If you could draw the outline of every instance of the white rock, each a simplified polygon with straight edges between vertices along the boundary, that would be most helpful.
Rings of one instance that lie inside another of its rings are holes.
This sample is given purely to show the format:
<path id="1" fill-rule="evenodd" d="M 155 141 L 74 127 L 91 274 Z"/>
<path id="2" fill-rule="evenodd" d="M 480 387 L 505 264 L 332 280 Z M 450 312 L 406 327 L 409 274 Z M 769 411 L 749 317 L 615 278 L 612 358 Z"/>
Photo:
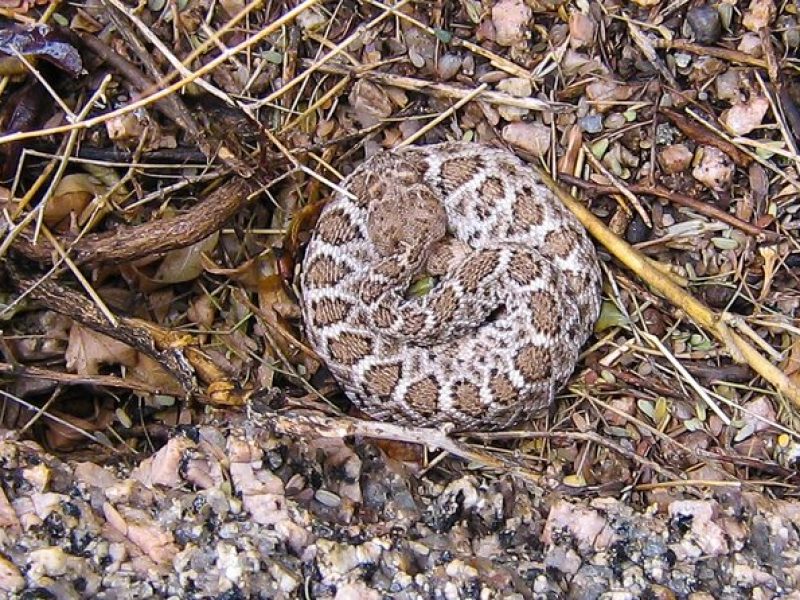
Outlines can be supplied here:
<path id="1" fill-rule="evenodd" d="M 711 556 L 718 556 L 728 553 L 728 544 L 724 532 L 720 526 L 711 519 L 715 518 L 717 505 L 715 501 L 693 500 L 671 502 L 668 509 L 670 517 L 691 517 L 691 527 L 687 534 L 693 543 L 699 547 L 704 555 Z"/>
<path id="2" fill-rule="evenodd" d="M 763 48 L 760 36 L 756 33 L 748 32 L 743 35 L 738 46 L 738 50 L 747 54 L 757 57 L 763 56 Z"/>
<path id="3" fill-rule="evenodd" d="M 335 600 L 380 600 L 381 594 L 375 590 L 368 588 L 363 582 L 358 582 L 356 583 L 349 583 L 337 587 L 337 591 L 335 596 Z"/>
<path id="4" fill-rule="evenodd" d="M 52 546 L 31 551 L 28 555 L 27 559 L 30 568 L 29 573 L 34 579 L 38 579 L 43 576 L 54 577 L 58 577 L 66 574 L 67 564 L 67 555 L 60 547 Z"/>
<path id="5" fill-rule="evenodd" d="M 548 545 L 552 543 L 554 532 L 567 530 L 574 536 L 578 549 L 586 549 L 593 548 L 596 552 L 605 549 L 617 540 L 617 536 L 613 531 L 606 520 L 598 511 L 574 505 L 565 500 L 561 500 L 552 507 L 548 515 L 543 534 L 543 542 Z"/>

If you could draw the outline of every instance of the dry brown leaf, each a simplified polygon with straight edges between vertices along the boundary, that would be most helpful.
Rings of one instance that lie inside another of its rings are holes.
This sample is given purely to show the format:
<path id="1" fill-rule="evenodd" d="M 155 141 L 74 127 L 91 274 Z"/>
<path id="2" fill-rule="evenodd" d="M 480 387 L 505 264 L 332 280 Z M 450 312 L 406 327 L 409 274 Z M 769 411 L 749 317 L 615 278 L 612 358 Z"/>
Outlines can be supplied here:
<path id="1" fill-rule="evenodd" d="M 262 267 L 265 261 L 270 259 L 261 254 L 241 263 L 235 268 L 221 268 L 208 257 L 203 257 L 203 264 L 206 271 L 211 274 L 224 277 L 231 281 L 234 281 L 241 284 L 250 290 L 254 290 L 258 288 L 262 275 Z"/>
<path id="2" fill-rule="evenodd" d="M 58 184 L 52 196 L 48 201 L 44 211 L 44 221 L 48 226 L 53 227 L 71 214 L 79 215 L 92 200 L 97 192 L 96 182 L 90 175 L 83 173 L 75 173 L 64 176 Z"/>
<path id="3" fill-rule="evenodd" d="M 44 433 L 48 446 L 52 449 L 65 452 L 74 450 L 87 444 L 90 440 L 84 433 L 92 433 L 105 430 L 113 422 L 114 412 L 106 407 L 102 407 L 90 418 L 81 418 L 61 411 L 52 411 L 53 416 L 58 417 L 62 422 L 47 420 L 47 428 Z M 64 423 L 72 425 L 71 427 Z"/>
<path id="4" fill-rule="evenodd" d="M 363 79 L 355 83 L 349 96 L 349 101 L 354 110 L 356 119 L 365 127 L 371 127 L 375 125 L 392 114 L 392 103 L 387 93 L 379 86 L 373 83 Z"/>
<path id="5" fill-rule="evenodd" d="M 516 122 L 505 126 L 502 131 L 502 136 L 504 140 L 513 146 L 537 158 L 544 157 L 550 148 L 551 132 L 550 128 L 543 124 L 534 122 Z"/>
<path id="6" fill-rule="evenodd" d="M 68 344 L 65 356 L 67 370 L 82 375 L 94 375 L 99 374 L 101 365 L 105 364 L 110 365 L 119 364 L 131 367 L 137 363 L 137 352 L 129 346 L 102 334 L 95 332 L 74 322 L 70 331 Z"/>
<path id="7" fill-rule="evenodd" d="M 172 251 L 166 254 L 155 275 L 152 279 L 159 283 L 172 284 L 190 281 L 198 277 L 203 269 L 202 255 L 212 253 L 216 246 L 219 238 L 219 231 L 190 246 Z"/>
<path id="8" fill-rule="evenodd" d="M 794 337 L 786 359 L 782 365 L 782 369 L 791 380 L 800 385 L 800 338 Z"/>
<path id="9" fill-rule="evenodd" d="M 146 384 L 166 395 L 179 396 L 183 395 L 182 389 L 176 379 L 166 371 L 163 368 L 159 363 L 150 357 L 141 353 L 137 353 L 137 357 L 136 364 L 127 371 L 126 378 Z"/>

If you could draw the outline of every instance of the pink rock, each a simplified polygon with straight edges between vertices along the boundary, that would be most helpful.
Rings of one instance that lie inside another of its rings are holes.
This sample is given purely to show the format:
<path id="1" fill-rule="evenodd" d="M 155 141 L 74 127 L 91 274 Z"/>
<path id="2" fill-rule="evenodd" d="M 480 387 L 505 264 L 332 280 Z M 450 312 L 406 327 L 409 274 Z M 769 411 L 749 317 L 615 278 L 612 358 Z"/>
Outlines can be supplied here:
<path id="1" fill-rule="evenodd" d="M 4 557 L 0 556 L 0 590 L 12 594 L 21 592 L 25 586 L 25 580 L 18 568 Z"/>
<path id="2" fill-rule="evenodd" d="M 569 24 L 570 46 L 575 49 L 590 45 L 594 37 L 596 29 L 596 25 L 594 21 L 590 16 L 578 11 L 574 11 L 570 16 Z"/>
<path id="3" fill-rule="evenodd" d="M 5 528 L 9 528 L 15 531 L 19 531 L 20 524 L 19 520 L 13 507 L 2 489 L 0 487 L 0 527 Z"/>
<path id="4" fill-rule="evenodd" d="M 723 191 L 729 187 L 733 178 L 734 170 L 734 166 L 728 156 L 719 149 L 709 146 L 703 146 L 703 155 L 699 164 L 693 169 L 692 173 L 693 177 L 711 189 L 717 191 Z"/>
<path id="5" fill-rule="evenodd" d="M 119 483 L 119 479 L 106 469 L 99 465 L 88 462 L 83 462 L 75 465 L 74 473 L 75 479 L 88 486 L 103 489 L 110 487 Z"/>
<path id="6" fill-rule="evenodd" d="M 525 40 L 528 34 L 529 24 L 532 17 L 532 10 L 521 0 L 502 0 L 492 7 L 492 20 L 495 30 L 495 41 L 502 46 L 512 46 Z"/>
<path id="7" fill-rule="evenodd" d="M 717 514 L 717 503 L 713 501 L 696 500 L 684 500 L 671 502 L 668 511 L 671 518 L 680 517 L 691 517 L 691 528 L 686 534 L 691 542 L 700 548 L 704 555 L 717 556 L 728 553 L 728 543 L 723 530 L 714 520 Z"/>
<path id="8" fill-rule="evenodd" d="M 762 122 L 770 106 L 769 101 L 764 96 L 759 96 L 751 99 L 747 102 L 737 104 L 722 113 L 721 120 L 733 134 L 739 136 L 748 134 L 759 126 Z"/>
<path id="9" fill-rule="evenodd" d="M 682 172 L 688 168 L 691 163 L 693 156 L 692 152 L 683 144 L 674 144 L 665 147 L 658 155 L 658 159 L 659 163 L 666 173 L 671 174 Z"/>
<path id="10" fill-rule="evenodd" d="M 598 551 L 606 548 L 616 541 L 617 537 L 604 518 L 598 511 L 573 505 L 565 500 L 561 500 L 551 508 L 544 530 L 543 537 L 544 544 L 552 544 L 554 533 L 563 530 L 567 530 L 574 536 L 579 548 L 585 549 L 592 548 Z"/>
<path id="11" fill-rule="evenodd" d="M 171 489 L 178 489 L 183 483 L 179 470 L 186 451 L 195 447 L 195 443 L 184 437 L 177 437 L 172 439 L 153 456 L 143 461 L 131 474 L 132 478 L 151 488 L 157 484 Z"/>
<path id="12" fill-rule="evenodd" d="M 171 534 L 165 530 L 162 526 L 143 511 L 127 507 L 122 507 L 118 510 L 108 502 L 103 505 L 104 514 L 109 523 L 135 545 L 156 564 L 166 564 L 171 562 L 178 552 L 178 548 L 175 544 Z"/>

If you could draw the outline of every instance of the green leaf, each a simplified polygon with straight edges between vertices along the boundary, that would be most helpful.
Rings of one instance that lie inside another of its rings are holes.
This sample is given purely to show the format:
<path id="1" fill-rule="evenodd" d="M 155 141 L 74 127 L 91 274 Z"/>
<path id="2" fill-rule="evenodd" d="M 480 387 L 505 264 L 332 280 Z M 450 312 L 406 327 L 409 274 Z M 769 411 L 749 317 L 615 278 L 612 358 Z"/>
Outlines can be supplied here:
<path id="1" fill-rule="evenodd" d="M 599 318 L 594 327 L 595 332 L 598 333 L 610 328 L 615 327 L 625 326 L 628 322 L 627 318 L 622 314 L 614 303 L 605 301 L 602 305 Z"/>
<path id="2" fill-rule="evenodd" d="M 703 422 L 696 418 L 692 418 L 687 420 L 683 423 L 687 430 L 691 432 L 694 431 L 701 430 L 703 426 Z"/>
<path id="3" fill-rule="evenodd" d="M 438 28 L 434 28 L 434 32 L 438 40 L 446 44 L 450 43 L 452 40 L 452 33 L 442 29 Z"/>
<path id="4" fill-rule="evenodd" d="M 595 158 L 602 159 L 608 149 L 609 145 L 609 141 L 607 138 L 603 138 L 591 145 L 591 151 Z"/>
<path id="5" fill-rule="evenodd" d="M 430 276 L 426 276 L 416 281 L 409 287 L 408 296 L 413 297 L 420 297 L 427 294 L 435 287 L 436 279 Z"/>
<path id="6" fill-rule="evenodd" d="M 637 401 L 637 406 L 641 412 L 648 416 L 652 421 L 657 422 L 655 411 L 655 407 L 651 401 L 645 399 L 641 399 Z"/>
<path id="7" fill-rule="evenodd" d="M 270 50 L 263 52 L 262 56 L 266 60 L 271 63 L 276 64 L 282 64 L 283 60 L 283 54 L 277 51 L 273 50 Z"/>
<path id="8" fill-rule="evenodd" d="M 577 488 L 581 487 L 585 487 L 587 483 L 584 477 L 578 474 L 572 474 L 564 477 L 562 481 L 563 484 L 569 487 L 573 487 Z"/>

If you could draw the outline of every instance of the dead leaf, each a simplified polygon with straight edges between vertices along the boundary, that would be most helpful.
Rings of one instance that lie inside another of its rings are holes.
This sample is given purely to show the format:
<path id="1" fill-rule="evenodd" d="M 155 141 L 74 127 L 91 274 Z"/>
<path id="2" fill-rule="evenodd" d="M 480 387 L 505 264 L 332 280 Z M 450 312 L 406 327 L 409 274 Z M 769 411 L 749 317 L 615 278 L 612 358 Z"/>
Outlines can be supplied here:
<path id="1" fill-rule="evenodd" d="M 52 196 L 48 201 L 44 211 L 44 221 L 49 227 L 54 227 L 71 214 L 79 215 L 92 200 L 97 192 L 97 182 L 90 175 L 83 173 L 73 173 L 65 176 L 60 180 Z"/>
<path id="2" fill-rule="evenodd" d="M 96 413 L 89 418 L 81 418 L 61 411 L 54 411 L 50 413 L 62 422 L 46 419 L 47 427 L 44 433 L 48 446 L 54 450 L 66 452 L 74 450 L 91 442 L 90 438 L 86 434 L 94 434 L 102 431 L 111 425 L 114 419 L 114 412 L 107 407 L 100 407 Z"/>
<path id="3" fill-rule="evenodd" d="M 83 68 L 81 57 L 77 50 L 63 38 L 64 37 L 46 24 L 25 24 L 13 23 L 4 25 L 0 33 L 0 52 L 10 56 L 23 55 L 27 57 L 39 57 L 58 67 L 73 77 L 77 77 L 82 72 Z"/>
<path id="4" fill-rule="evenodd" d="M 99 374 L 101 365 L 105 364 L 109 365 L 120 364 L 131 367 L 137 363 L 137 352 L 129 346 L 102 334 L 93 331 L 77 323 L 73 323 L 70 332 L 68 344 L 65 356 L 67 370 L 82 375 L 94 375 Z"/>
<path id="5" fill-rule="evenodd" d="M 206 238 L 190 246 L 169 252 L 164 258 L 153 279 L 158 283 L 171 284 L 190 281 L 198 277 L 203 270 L 202 254 L 211 254 L 216 247 L 219 237 L 219 231 Z"/>
<path id="6" fill-rule="evenodd" d="M 349 101 L 355 112 L 355 117 L 363 127 L 370 127 L 375 125 L 392 114 L 392 105 L 389 97 L 384 89 L 377 85 L 364 79 L 361 79 L 355 83 L 349 96 Z"/>
<path id="7" fill-rule="evenodd" d="M 179 384 L 173 376 L 163 369 L 159 363 L 150 357 L 141 353 L 137 353 L 137 359 L 136 363 L 127 373 L 126 378 L 146 384 L 166 395 L 177 396 L 183 396 L 183 391 Z"/>

